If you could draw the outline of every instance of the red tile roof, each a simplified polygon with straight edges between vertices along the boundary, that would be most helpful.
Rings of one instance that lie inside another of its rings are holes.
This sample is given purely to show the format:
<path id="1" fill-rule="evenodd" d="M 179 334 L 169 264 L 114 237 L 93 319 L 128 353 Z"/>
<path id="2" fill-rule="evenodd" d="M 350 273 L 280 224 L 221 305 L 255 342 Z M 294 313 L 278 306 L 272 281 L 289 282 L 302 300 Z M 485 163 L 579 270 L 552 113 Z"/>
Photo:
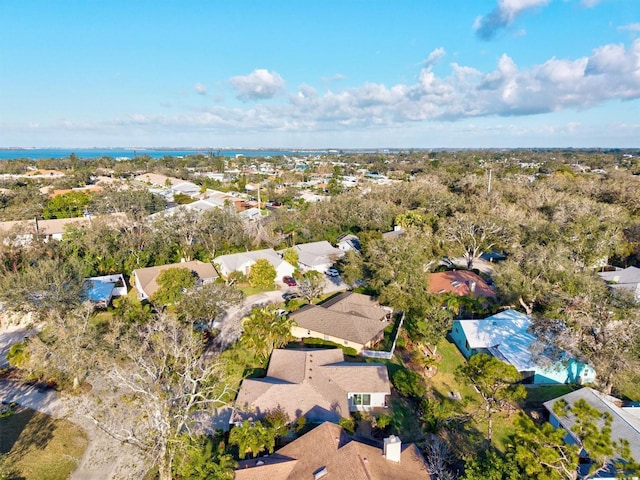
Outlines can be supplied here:
<path id="1" fill-rule="evenodd" d="M 471 296 L 475 298 L 481 297 L 490 298 L 495 298 L 495 293 L 487 283 L 479 275 L 467 270 L 455 270 L 446 272 L 432 273 L 427 275 L 428 290 L 432 293 L 453 293 L 462 296 Z"/>

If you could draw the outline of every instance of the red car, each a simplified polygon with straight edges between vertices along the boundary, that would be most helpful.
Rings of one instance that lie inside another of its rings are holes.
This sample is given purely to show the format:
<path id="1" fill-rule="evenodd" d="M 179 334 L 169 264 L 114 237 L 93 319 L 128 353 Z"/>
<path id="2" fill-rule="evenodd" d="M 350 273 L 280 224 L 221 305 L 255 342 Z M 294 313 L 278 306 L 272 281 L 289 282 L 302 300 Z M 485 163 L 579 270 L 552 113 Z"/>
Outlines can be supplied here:
<path id="1" fill-rule="evenodd" d="M 294 278 L 290 276 L 285 276 L 284 278 L 283 276 L 283 281 L 286 285 L 291 286 L 296 286 L 297 284 Z"/>

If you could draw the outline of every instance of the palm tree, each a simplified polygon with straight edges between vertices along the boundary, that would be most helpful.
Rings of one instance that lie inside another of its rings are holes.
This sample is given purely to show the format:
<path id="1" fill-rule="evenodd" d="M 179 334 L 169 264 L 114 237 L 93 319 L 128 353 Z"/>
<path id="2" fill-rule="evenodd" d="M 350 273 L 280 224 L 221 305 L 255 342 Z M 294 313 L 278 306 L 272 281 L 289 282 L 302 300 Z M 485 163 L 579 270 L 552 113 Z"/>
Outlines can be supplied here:
<path id="1" fill-rule="evenodd" d="M 266 362 L 271 353 L 274 348 L 280 348 L 292 340 L 291 329 L 295 322 L 286 316 L 282 316 L 272 309 L 267 307 L 262 308 L 254 308 L 251 314 L 243 320 L 243 332 L 240 340 L 260 359 Z"/>

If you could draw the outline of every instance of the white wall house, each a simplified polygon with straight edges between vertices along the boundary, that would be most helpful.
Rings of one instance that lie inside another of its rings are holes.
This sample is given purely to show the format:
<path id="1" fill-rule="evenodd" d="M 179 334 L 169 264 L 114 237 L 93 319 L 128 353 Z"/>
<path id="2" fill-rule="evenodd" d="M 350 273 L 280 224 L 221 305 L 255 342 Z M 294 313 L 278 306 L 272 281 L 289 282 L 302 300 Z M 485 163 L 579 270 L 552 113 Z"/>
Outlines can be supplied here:
<path id="1" fill-rule="evenodd" d="M 324 273 L 333 266 L 336 261 L 344 256 L 345 252 L 332 246 L 328 241 L 321 241 L 303 244 L 299 244 L 294 247 L 298 254 L 299 258 L 299 263 L 302 268 L 306 270 L 315 270 Z"/>
<path id="2" fill-rule="evenodd" d="M 283 277 L 293 275 L 295 267 L 281 258 L 281 256 L 272 249 L 264 249 L 258 250 L 218 256 L 212 261 L 217 267 L 219 272 L 223 277 L 227 277 L 232 272 L 237 271 L 245 275 L 249 274 L 252 266 L 260 259 L 265 259 L 276 269 L 276 281 L 282 281 Z"/>
<path id="3" fill-rule="evenodd" d="M 246 419 L 254 421 L 261 418 L 269 411 L 280 408 L 287 413 L 291 422 L 303 415 L 308 421 L 316 423 L 327 421 L 337 422 L 340 418 L 349 416 L 349 412 L 360 411 L 371 411 L 377 408 L 385 408 L 386 398 L 390 393 L 390 386 L 387 369 L 383 364 L 345 362 L 342 349 L 307 349 L 301 350 L 277 349 L 272 352 L 266 377 L 245 379 L 241 386 L 234 406 L 235 410 L 231 418 L 231 423 L 237 424 Z"/>

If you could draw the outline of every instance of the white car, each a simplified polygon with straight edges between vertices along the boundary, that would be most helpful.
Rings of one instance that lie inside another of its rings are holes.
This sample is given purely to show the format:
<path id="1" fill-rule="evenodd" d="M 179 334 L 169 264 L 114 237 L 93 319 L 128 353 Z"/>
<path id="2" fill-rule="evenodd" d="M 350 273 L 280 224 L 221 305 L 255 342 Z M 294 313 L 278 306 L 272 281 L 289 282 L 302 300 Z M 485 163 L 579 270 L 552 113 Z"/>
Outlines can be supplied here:
<path id="1" fill-rule="evenodd" d="M 339 276 L 339 273 L 337 269 L 333 268 L 329 268 L 326 272 L 326 275 L 333 277 L 335 277 Z"/>

